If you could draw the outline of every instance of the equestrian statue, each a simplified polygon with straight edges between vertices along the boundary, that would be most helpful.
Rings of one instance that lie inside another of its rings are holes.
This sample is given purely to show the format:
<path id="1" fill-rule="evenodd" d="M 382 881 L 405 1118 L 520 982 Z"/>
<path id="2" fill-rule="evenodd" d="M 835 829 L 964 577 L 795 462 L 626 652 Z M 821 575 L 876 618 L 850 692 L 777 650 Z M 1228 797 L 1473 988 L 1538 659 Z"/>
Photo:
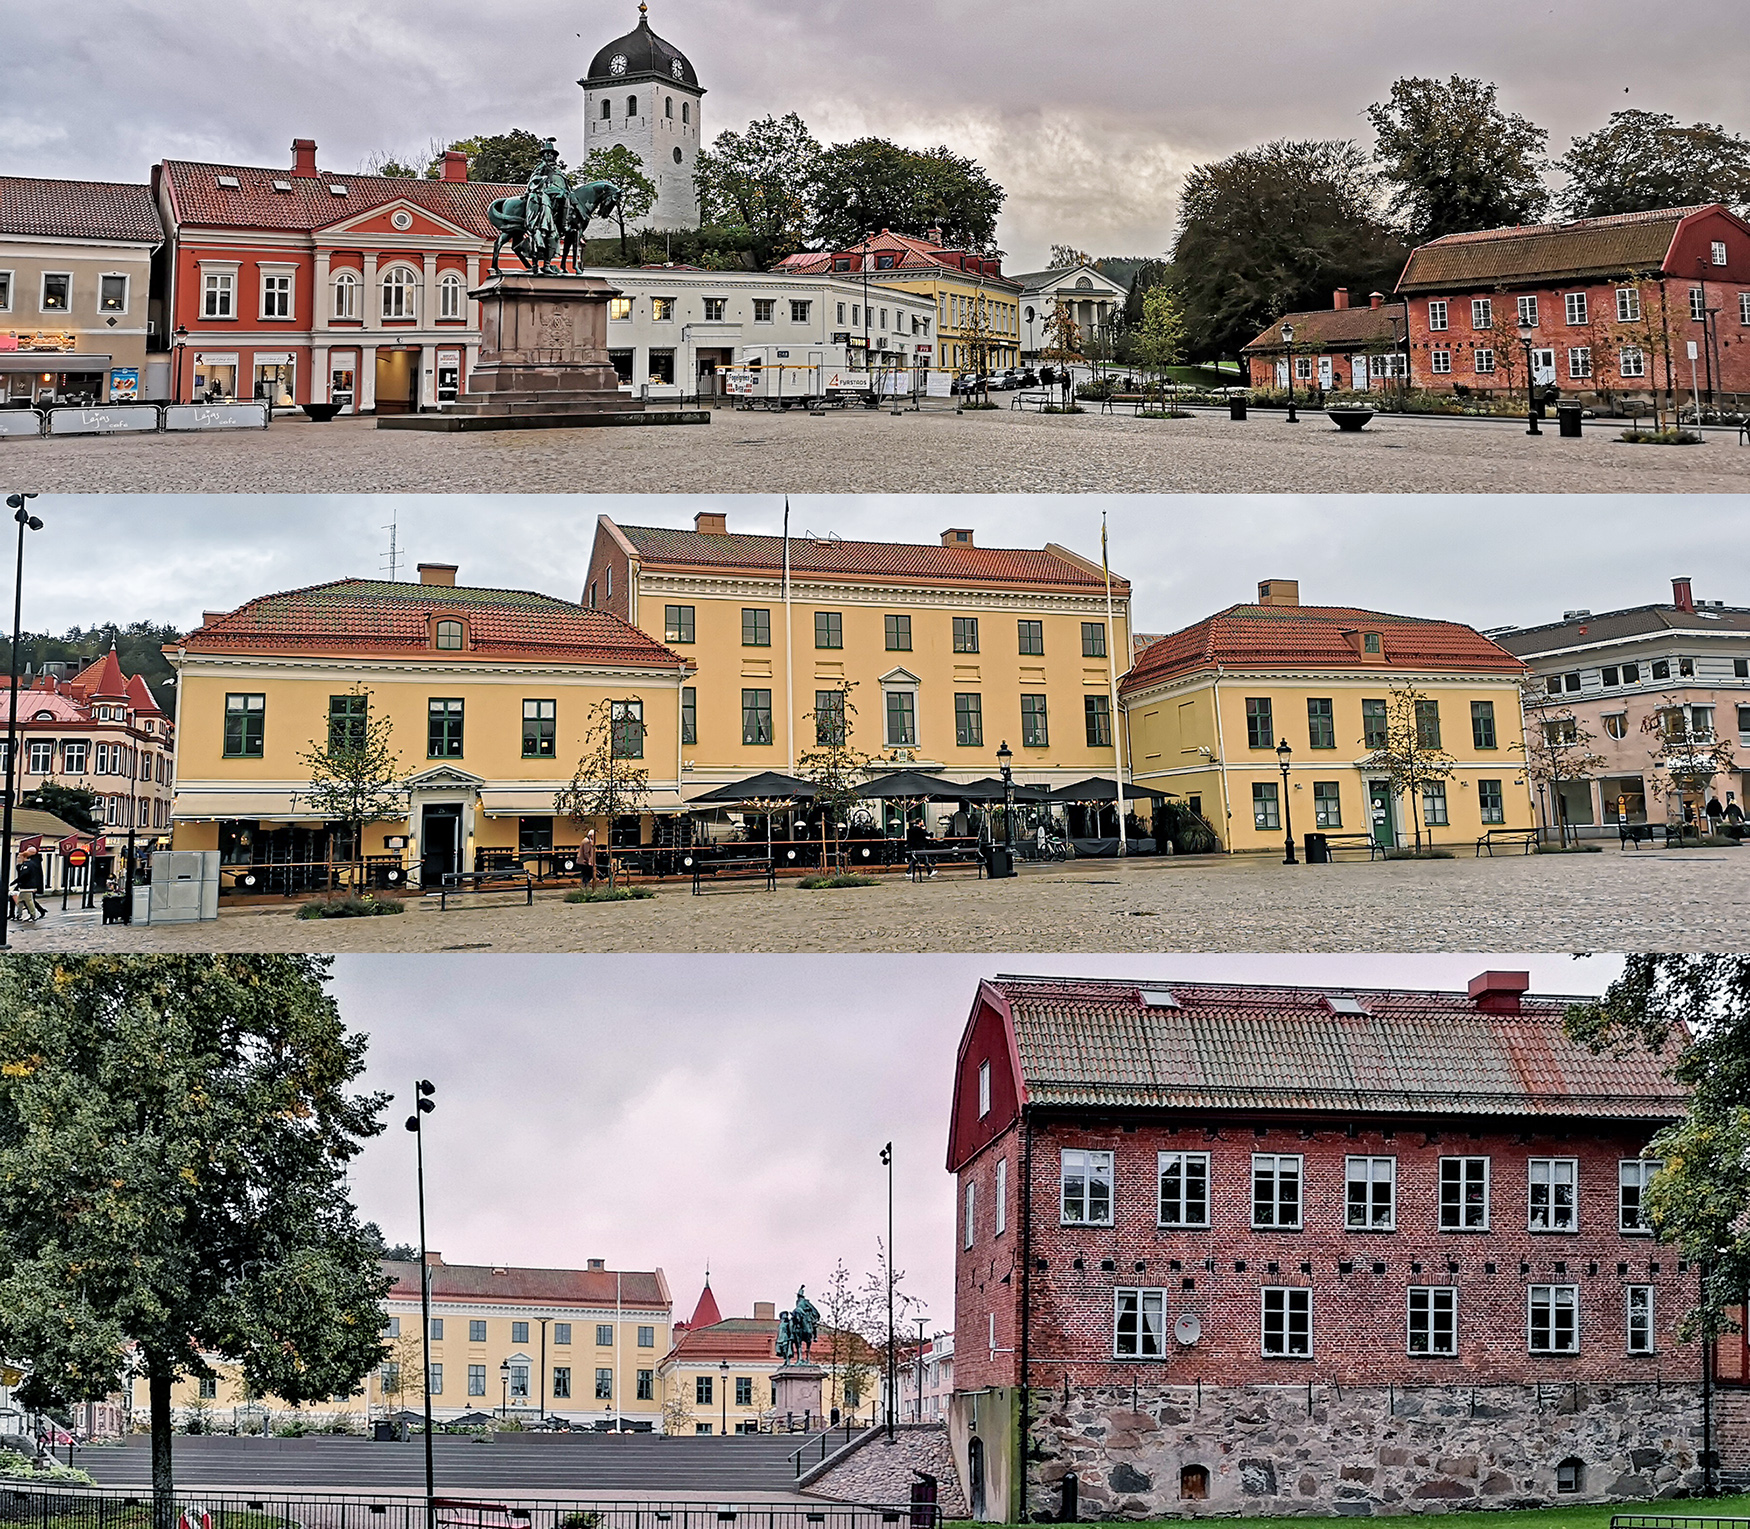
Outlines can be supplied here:
<path id="1" fill-rule="evenodd" d="M 490 269 L 494 275 L 501 275 L 500 252 L 508 245 L 531 274 L 550 275 L 580 271 L 585 234 L 592 218 L 601 215 L 617 216 L 623 238 L 624 220 L 621 189 L 611 181 L 595 181 L 573 185 L 560 165 L 555 140 L 546 140 L 523 196 L 497 199 L 488 207 L 488 219 L 496 234 Z"/>
<path id="2" fill-rule="evenodd" d="M 799 1286 L 794 1309 L 780 1314 L 777 1353 L 783 1363 L 811 1363 L 811 1349 L 819 1334 L 820 1315 L 816 1307 L 806 1299 L 804 1288 Z"/>

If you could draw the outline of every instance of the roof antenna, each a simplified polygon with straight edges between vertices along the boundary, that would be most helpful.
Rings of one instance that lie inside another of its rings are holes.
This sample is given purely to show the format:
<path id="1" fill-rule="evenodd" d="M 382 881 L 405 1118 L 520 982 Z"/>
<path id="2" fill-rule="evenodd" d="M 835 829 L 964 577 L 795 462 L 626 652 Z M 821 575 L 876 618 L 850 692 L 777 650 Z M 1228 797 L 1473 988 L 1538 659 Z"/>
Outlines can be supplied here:
<path id="1" fill-rule="evenodd" d="M 400 560 L 398 549 L 398 510 L 392 508 L 392 518 L 390 523 L 382 529 L 389 529 L 391 534 L 388 552 L 379 567 L 386 566 L 389 582 L 396 582 Z"/>

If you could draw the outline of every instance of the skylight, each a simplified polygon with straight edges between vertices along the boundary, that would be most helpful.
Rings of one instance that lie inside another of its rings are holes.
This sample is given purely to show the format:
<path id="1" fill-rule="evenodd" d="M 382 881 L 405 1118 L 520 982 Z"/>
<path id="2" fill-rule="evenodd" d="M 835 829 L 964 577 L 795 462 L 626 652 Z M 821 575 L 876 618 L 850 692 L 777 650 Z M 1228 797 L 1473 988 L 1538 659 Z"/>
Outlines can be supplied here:
<path id="1" fill-rule="evenodd" d="M 1151 1009 L 1178 1009 L 1180 1005 L 1175 995 L 1171 990 L 1163 988 L 1142 988 L 1140 992 L 1140 999 L 1144 1006 Z"/>
<path id="2" fill-rule="evenodd" d="M 272 182 L 272 186 L 275 191 L 288 193 L 292 191 L 292 186 L 289 180 L 276 179 Z"/>
<path id="3" fill-rule="evenodd" d="M 1323 999 L 1330 1012 L 1335 1014 L 1366 1015 L 1369 1011 L 1360 999 L 1352 995 L 1340 995 L 1326 994 Z"/>
<path id="4" fill-rule="evenodd" d="M 342 184 L 331 184 L 329 188 L 331 193 L 336 196 L 346 196 L 348 193 L 348 187 Z"/>
<path id="5" fill-rule="evenodd" d="M 240 186 L 239 180 L 236 176 L 220 175 L 215 178 L 218 186 L 236 189 Z"/>

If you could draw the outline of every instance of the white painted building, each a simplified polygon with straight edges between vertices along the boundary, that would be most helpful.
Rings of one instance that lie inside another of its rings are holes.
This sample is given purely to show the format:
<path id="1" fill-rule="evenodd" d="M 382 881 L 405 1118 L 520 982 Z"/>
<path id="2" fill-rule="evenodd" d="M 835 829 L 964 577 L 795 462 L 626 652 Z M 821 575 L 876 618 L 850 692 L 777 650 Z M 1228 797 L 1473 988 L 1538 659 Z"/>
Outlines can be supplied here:
<path id="1" fill-rule="evenodd" d="M 1078 328 L 1084 350 L 1095 336 L 1108 332 L 1121 314 L 1129 294 L 1125 288 L 1088 263 L 1010 276 L 1010 280 L 1020 284 L 1020 350 L 1023 362 L 1036 363 L 1053 342 L 1046 329 L 1058 300 L 1064 301 Z"/>
<path id="2" fill-rule="evenodd" d="M 599 48 L 580 84 L 584 92 L 582 151 L 586 156 L 595 150 L 623 145 L 638 155 L 659 193 L 650 214 L 627 227 L 698 228 L 700 221 L 693 174 L 702 133 L 701 110 L 704 91 L 684 54 L 650 30 L 645 4 L 639 4 L 639 21 L 633 31 Z"/>

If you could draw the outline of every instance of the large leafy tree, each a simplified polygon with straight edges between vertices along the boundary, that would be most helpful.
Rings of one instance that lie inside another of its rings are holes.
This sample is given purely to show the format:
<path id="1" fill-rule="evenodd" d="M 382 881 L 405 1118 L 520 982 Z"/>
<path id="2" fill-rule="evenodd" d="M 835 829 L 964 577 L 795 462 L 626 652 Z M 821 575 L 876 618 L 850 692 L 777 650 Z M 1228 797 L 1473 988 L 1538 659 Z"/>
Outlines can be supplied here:
<path id="1" fill-rule="evenodd" d="M 584 158 L 575 177 L 579 182 L 608 181 L 620 187 L 623 215 L 626 220 L 635 221 L 647 215 L 657 200 L 658 187 L 647 171 L 642 159 L 628 146 L 621 144 L 593 150 Z"/>
<path id="2" fill-rule="evenodd" d="M 1605 126 L 1590 134 L 1577 136 L 1556 164 L 1569 178 L 1560 198 L 1563 211 L 1571 217 L 1595 217 L 1721 201 L 1741 213 L 1750 207 L 1750 141 L 1721 126 L 1700 122 L 1684 127 L 1671 114 L 1625 109 L 1611 114 Z"/>
<path id="3" fill-rule="evenodd" d="M 1658 1238 L 1675 1246 L 1702 1271 L 1699 1303 L 1685 1324 L 1686 1336 L 1709 1335 L 1729 1329 L 1728 1311 L 1742 1304 L 1750 1279 L 1750 957 L 1742 954 L 1655 955 L 1629 955 L 1625 970 L 1599 1001 L 1569 1008 L 1566 1018 L 1568 1032 L 1600 1053 L 1620 1055 L 1640 1047 L 1671 1060 L 1671 1075 L 1691 1090 L 1688 1116 L 1656 1135 L 1647 1152 L 1665 1164 L 1648 1185 L 1644 1206 Z"/>
<path id="4" fill-rule="evenodd" d="M 32 1407 L 100 1398 L 142 1372 L 149 1386 L 155 1529 L 173 1524 L 171 1387 L 179 1377 L 211 1374 L 202 1352 L 225 1356 L 252 1391 L 299 1403 L 351 1391 L 382 1353 L 378 1236 L 360 1222 L 348 1194 L 347 1165 L 379 1125 L 385 1096 L 350 1092 L 364 1065 L 365 1037 L 348 1032 L 325 985 L 326 958 L 264 955 L 124 956 L 17 956 L 0 966 L 0 1352 L 29 1367 L 21 1398 Z"/>
<path id="5" fill-rule="evenodd" d="M 754 237 L 756 254 L 763 262 L 800 248 L 808 223 L 808 197 L 821 147 L 800 117 L 790 112 L 781 118 L 770 116 L 750 124 L 744 133 L 722 132 L 709 148 L 701 148 L 696 158 L 694 180 L 703 224 L 748 231 Z"/>
<path id="6" fill-rule="evenodd" d="M 870 137 L 828 147 L 816 161 L 811 194 L 814 211 L 813 238 L 825 247 L 842 248 L 884 228 L 921 239 L 937 228 L 947 246 L 990 250 L 1005 193 L 976 162 L 941 146 L 924 151 L 905 148 L 885 139 Z"/>
<path id="7" fill-rule="evenodd" d="M 450 143 L 449 148 L 469 155 L 468 178 L 472 181 L 491 183 L 525 183 L 537 163 L 545 140 L 534 133 L 518 127 L 501 134 L 476 136 Z M 433 177 L 441 171 L 441 154 L 426 173 Z"/>
<path id="8" fill-rule="evenodd" d="M 1173 258 L 1174 277 L 1185 309 L 1187 350 L 1198 359 L 1235 355 L 1268 324 L 1290 310 L 1329 306 L 1331 290 L 1340 285 L 1364 291 L 1394 283 L 1407 250 L 1378 214 L 1376 178 L 1366 155 L 1352 142 L 1278 140 L 1193 169 L 1186 179 Z"/>
<path id="9" fill-rule="evenodd" d="M 1549 200 L 1542 178 L 1547 130 L 1496 105 L 1496 85 L 1455 75 L 1446 81 L 1408 77 L 1394 82 L 1388 101 L 1371 105 L 1367 113 L 1377 135 L 1375 154 L 1392 194 L 1392 210 L 1414 243 L 1450 234 L 1536 221 Z"/>
<path id="10" fill-rule="evenodd" d="M 19 806 L 47 812 L 74 828 L 87 833 L 95 832 L 99 826 L 96 814 L 98 796 L 95 791 L 54 781 L 48 779 L 21 797 Z"/>

